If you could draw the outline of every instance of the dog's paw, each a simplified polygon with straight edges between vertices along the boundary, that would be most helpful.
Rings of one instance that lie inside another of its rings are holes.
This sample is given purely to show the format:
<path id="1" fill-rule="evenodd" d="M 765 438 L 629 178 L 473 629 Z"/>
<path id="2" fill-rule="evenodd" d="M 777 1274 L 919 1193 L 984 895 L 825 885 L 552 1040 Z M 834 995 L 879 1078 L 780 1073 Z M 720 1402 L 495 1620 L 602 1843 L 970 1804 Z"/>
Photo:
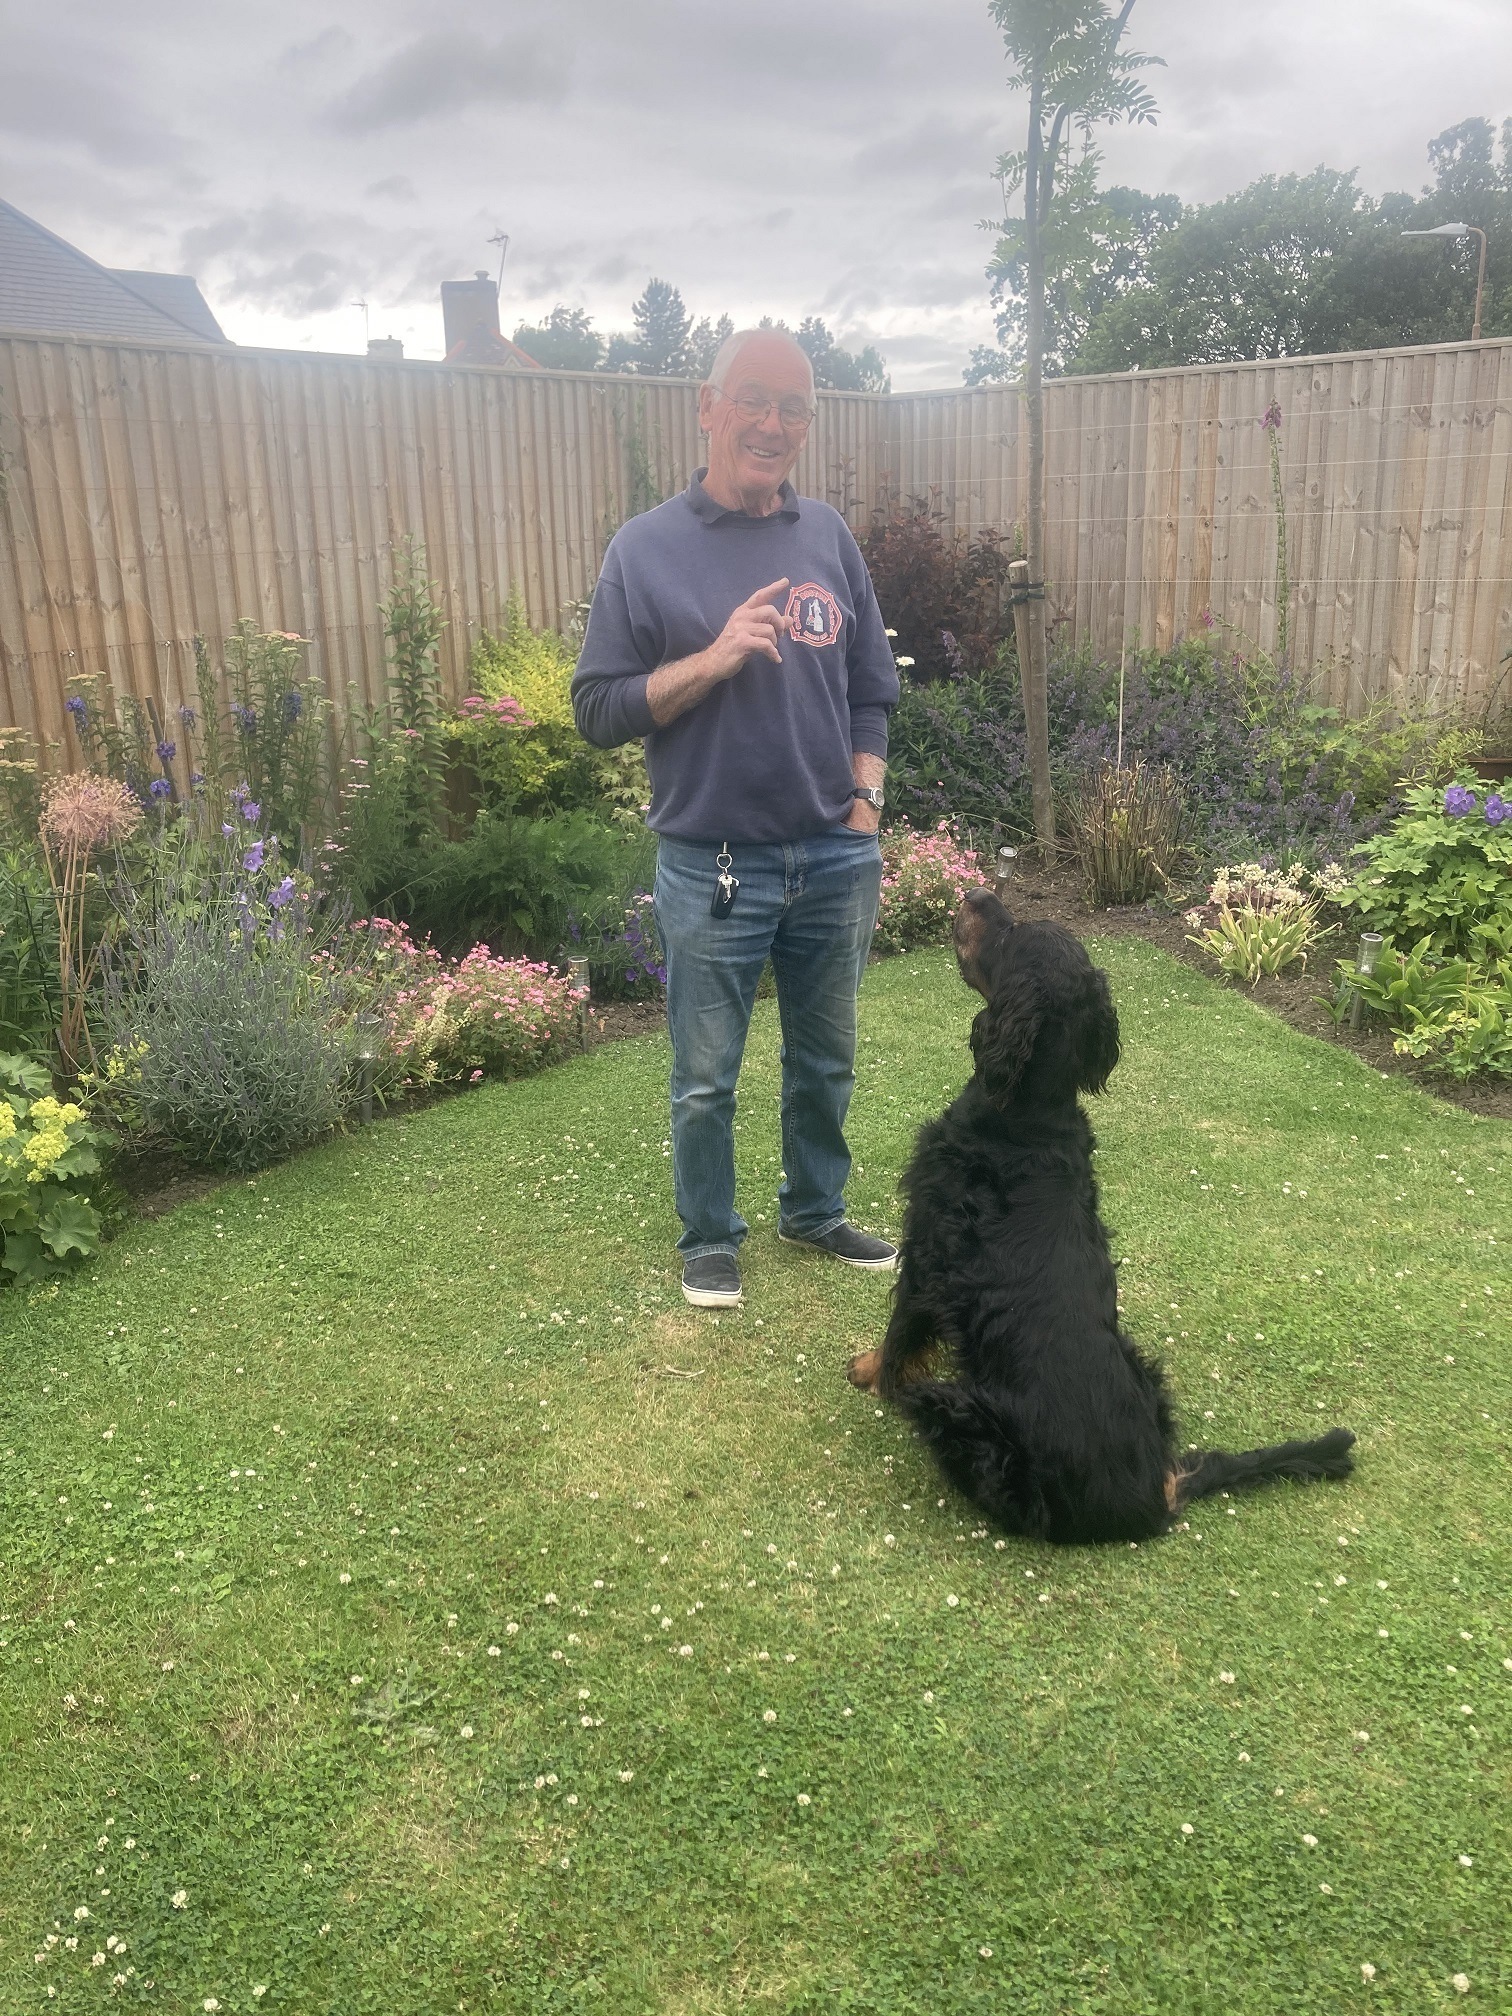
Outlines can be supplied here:
<path id="1" fill-rule="evenodd" d="M 879 1347 L 851 1358 L 847 1367 L 847 1377 L 854 1386 L 863 1391 L 876 1393 L 880 1374 L 882 1354 Z"/>

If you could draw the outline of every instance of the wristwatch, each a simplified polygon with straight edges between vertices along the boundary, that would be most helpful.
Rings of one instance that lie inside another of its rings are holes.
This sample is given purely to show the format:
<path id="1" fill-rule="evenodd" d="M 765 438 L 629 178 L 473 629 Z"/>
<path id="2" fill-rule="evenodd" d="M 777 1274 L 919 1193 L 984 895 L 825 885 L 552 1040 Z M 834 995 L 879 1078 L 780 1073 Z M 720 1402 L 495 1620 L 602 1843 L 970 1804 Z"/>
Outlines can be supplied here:
<path id="1" fill-rule="evenodd" d="M 881 789 L 865 786 L 855 786 L 851 794 L 853 798 L 861 799 L 879 811 L 884 807 L 884 795 Z"/>

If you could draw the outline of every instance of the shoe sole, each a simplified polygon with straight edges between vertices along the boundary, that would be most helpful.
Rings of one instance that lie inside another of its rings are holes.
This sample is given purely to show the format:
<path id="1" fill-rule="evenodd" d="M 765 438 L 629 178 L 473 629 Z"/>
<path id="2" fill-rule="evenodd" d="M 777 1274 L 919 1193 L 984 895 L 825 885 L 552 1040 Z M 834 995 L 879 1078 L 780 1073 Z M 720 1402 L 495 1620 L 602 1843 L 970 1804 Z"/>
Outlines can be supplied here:
<path id="1" fill-rule="evenodd" d="M 743 1299 L 743 1291 L 730 1292 L 698 1289 L 691 1289 L 683 1283 L 682 1291 L 685 1301 L 694 1307 L 728 1307 L 740 1304 Z"/>
<path id="2" fill-rule="evenodd" d="M 837 1253 L 817 1242 L 778 1232 L 780 1242 L 820 1252 L 845 1264 L 868 1271 L 893 1271 L 898 1267 L 899 1255 L 896 1250 L 887 1259 L 869 1260 L 853 1258 Z"/>

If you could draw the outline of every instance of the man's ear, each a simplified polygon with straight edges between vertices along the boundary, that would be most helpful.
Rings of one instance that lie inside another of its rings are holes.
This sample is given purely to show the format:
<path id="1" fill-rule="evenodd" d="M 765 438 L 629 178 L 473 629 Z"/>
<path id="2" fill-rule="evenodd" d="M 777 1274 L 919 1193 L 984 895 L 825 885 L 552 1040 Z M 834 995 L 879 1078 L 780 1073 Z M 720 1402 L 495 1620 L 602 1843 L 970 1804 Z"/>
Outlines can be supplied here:
<path id="1" fill-rule="evenodd" d="M 1119 1060 L 1120 1052 L 1119 1024 L 1106 974 L 1100 969 L 1094 968 L 1084 988 L 1077 1009 L 1073 1042 L 1077 1085 L 1080 1090 L 1091 1093 L 1101 1093 Z"/>
<path id="2" fill-rule="evenodd" d="M 1005 1106 L 1011 1099 L 1031 1055 L 1040 1030 L 1043 1011 L 1039 991 L 1030 974 L 1014 972 L 995 987 L 987 1005 L 973 1021 L 970 1040 L 977 1073 L 990 1100 Z"/>

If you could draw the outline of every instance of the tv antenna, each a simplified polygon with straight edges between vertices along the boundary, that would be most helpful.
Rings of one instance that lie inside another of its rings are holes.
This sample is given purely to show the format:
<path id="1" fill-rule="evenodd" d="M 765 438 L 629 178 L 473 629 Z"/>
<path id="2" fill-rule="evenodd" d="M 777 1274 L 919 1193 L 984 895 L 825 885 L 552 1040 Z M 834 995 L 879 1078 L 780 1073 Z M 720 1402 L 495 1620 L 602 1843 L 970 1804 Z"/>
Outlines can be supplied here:
<path id="1" fill-rule="evenodd" d="M 511 235 L 500 230 L 494 233 L 487 241 L 490 245 L 496 245 L 500 248 L 499 271 L 497 283 L 498 288 L 502 286 L 502 277 Z"/>

